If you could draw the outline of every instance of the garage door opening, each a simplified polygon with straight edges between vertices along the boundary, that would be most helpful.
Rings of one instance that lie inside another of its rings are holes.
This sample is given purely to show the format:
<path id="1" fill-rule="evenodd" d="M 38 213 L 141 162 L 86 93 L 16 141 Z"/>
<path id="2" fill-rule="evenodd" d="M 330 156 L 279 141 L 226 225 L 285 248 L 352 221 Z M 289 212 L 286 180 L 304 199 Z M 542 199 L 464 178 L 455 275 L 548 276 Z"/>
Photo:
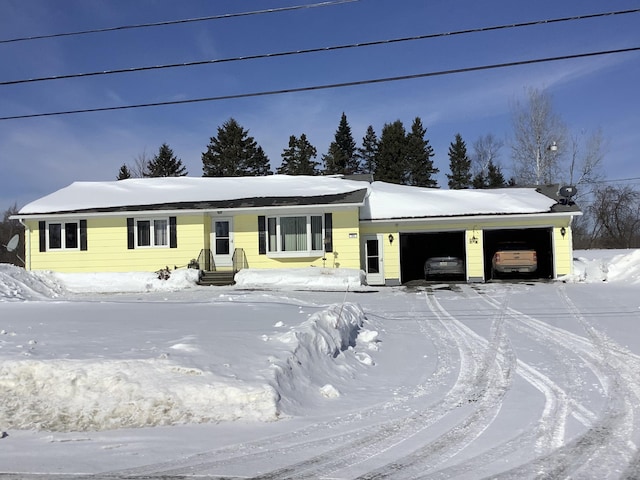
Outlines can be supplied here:
<path id="1" fill-rule="evenodd" d="M 537 270 L 532 273 L 521 273 L 517 272 L 496 274 L 493 278 L 518 279 L 545 279 L 553 277 L 553 265 L 552 232 L 552 228 L 532 228 L 524 229 L 484 230 L 484 250 L 485 280 L 492 280 L 492 260 L 495 253 L 500 249 L 502 245 L 515 242 L 520 243 L 525 247 L 535 249 L 537 257 Z"/>
<path id="2" fill-rule="evenodd" d="M 424 267 L 426 260 L 432 257 L 443 257 L 448 256 L 460 258 L 464 261 L 465 257 L 465 251 L 464 232 L 440 232 L 436 233 L 400 233 L 400 254 L 401 282 L 406 283 L 415 280 L 425 280 Z M 463 274 L 454 274 L 438 275 L 438 279 L 445 280 L 464 280 L 466 276 L 466 269 Z"/>

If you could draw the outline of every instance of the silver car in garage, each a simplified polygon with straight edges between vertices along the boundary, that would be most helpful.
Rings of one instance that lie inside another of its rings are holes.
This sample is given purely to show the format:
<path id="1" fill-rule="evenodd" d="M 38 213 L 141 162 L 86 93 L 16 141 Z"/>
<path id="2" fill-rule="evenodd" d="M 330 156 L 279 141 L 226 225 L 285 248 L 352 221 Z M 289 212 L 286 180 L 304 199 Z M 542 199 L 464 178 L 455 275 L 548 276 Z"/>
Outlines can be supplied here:
<path id="1" fill-rule="evenodd" d="M 431 257 L 427 259 L 424 265 L 424 273 L 425 279 L 429 279 L 430 277 L 441 276 L 459 276 L 465 274 L 465 267 L 464 260 L 458 257 L 448 256 L 439 256 L 437 257 Z"/>

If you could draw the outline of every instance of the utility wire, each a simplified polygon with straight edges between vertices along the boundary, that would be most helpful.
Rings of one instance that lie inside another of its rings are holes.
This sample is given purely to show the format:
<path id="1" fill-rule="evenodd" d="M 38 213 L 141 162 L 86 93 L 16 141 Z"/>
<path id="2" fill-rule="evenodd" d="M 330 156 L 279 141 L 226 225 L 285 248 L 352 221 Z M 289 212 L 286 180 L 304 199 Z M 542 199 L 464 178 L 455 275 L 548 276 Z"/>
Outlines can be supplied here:
<path id="1" fill-rule="evenodd" d="M 104 107 L 63 111 L 32 114 L 0 117 L 0 121 L 41 117 L 57 116 L 84 113 L 90 113 L 162 106 L 219 101 L 246 98 L 270 96 L 283 94 L 332 89 L 415 79 L 486 70 L 566 60 L 640 51 L 640 47 L 631 47 L 627 48 L 584 53 L 526 60 L 446 70 L 399 76 L 348 82 L 302 87 L 267 91 L 226 95 L 191 99 L 147 103 L 110 107 Z"/>
<path id="2" fill-rule="evenodd" d="M 0 44 L 62 37 L 83 35 L 132 29 L 136 29 L 161 26 L 208 21 L 272 13 L 321 7 L 356 2 L 360 0 L 333 0 L 318 3 L 267 9 L 245 12 L 218 15 L 168 21 L 120 26 L 71 32 L 44 35 L 40 35 L 0 40 Z"/>
<path id="3" fill-rule="evenodd" d="M 531 26 L 564 22 L 610 16 L 627 14 L 640 12 L 640 8 L 635 9 L 559 18 L 540 20 L 518 23 L 468 29 L 449 32 L 437 33 L 383 40 L 358 43 L 280 52 L 207 60 L 151 66 L 134 67 L 128 68 L 53 76 L 4 81 L 0 82 L 0 86 L 76 78 L 136 72 L 211 64 L 227 63 L 241 61 L 280 57 L 365 47 L 452 36 Z"/>

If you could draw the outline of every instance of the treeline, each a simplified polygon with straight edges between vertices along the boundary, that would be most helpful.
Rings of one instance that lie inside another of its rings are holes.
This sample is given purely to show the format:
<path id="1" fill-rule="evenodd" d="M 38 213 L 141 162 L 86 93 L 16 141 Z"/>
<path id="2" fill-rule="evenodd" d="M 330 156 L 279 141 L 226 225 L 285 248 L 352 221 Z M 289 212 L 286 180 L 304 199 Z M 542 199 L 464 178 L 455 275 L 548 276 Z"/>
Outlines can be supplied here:
<path id="1" fill-rule="evenodd" d="M 342 113 L 335 135 L 326 152 L 318 157 L 318 149 L 312 145 L 304 132 L 299 137 L 291 134 L 287 147 L 282 150 L 280 164 L 274 171 L 270 161 L 262 148 L 243 126 L 232 117 L 217 129 L 217 135 L 211 138 L 206 150 L 202 155 L 202 176 L 208 177 L 260 176 L 274 174 L 302 175 L 369 174 L 376 180 L 392 183 L 424 187 L 439 187 L 436 176 L 440 170 L 433 163 L 434 151 L 426 136 L 426 130 L 419 116 L 415 118 L 408 131 L 400 120 L 383 125 L 379 138 L 372 125 L 368 127 L 359 145 L 355 142 L 346 114 Z M 478 155 L 474 166 L 461 135 L 457 134 L 449 149 L 449 161 L 450 171 L 447 175 L 449 188 L 496 188 L 507 185 L 500 167 L 493 158 L 485 159 Z M 158 177 L 183 176 L 188 174 L 182 162 L 165 142 L 152 158 L 138 157 L 133 165 L 122 165 L 117 176 L 118 180 L 134 177 Z"/>

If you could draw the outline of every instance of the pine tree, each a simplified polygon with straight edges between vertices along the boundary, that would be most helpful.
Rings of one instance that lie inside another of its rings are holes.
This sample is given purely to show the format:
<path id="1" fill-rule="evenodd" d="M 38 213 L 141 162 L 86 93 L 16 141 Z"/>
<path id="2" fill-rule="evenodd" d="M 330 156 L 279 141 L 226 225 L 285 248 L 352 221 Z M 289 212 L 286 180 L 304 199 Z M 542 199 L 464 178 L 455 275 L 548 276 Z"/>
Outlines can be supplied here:
<path id="1" fill-rule="evenodd" d="M 455 141 L 450 144 L 449 150 L 450 168 L 451 174 L 447 174 L 449 189 L 463 189 L 468 188 L 472 185 L 471 161 L 467 154 L 466 145 L 460 134 L 455 134 Z"/>
<path id="2" fill-rule="evenodd" d="M 335 140 L 331 143 L 327 154 L 323 155 L 322 159 L 325 165 L 324 174 L 349 174 L 358 173 L 360 169 L 359 163 L 359 159 L 356 154 L 356 144 L 353 138 L 347 119 L 346 115 L 343 111 L 338 128 L 335 134 Z"/>
<path id="3" fill-rule="evenodd" d="M 203 176 L 210 177 L 264 176 L 272 174 L 268 158 L 261 147 L 257 143 L 254 138 L 248 135 L 248 131 L 242 128 L 235 119 L 231 118 L 217 129 L 217 137 L 211 137 L 206 152 L 202 153 L 203 171 Z"/>
<path id="4" fill-rule="evenodd" d="M 183 165 L 181 160 L 176 158 L 172 149 L 164 142 L 159 149 L 158 154 L 156 154 L 148 164 L 148 169 L 144 176 L 151 177 L 178 177 L 187 175 L 186 169 Z"/>
<path id="5" fill-rule="evenodd" d="M 505 187 L 507 183 L 499 165 L 496 165 L 490 160 L 487 167 L 487 177 L 486 182 L 487 188 L 501 188 Z"/>
<path id="6" fill-rule="evenodd" d="M 299 139 L 292 135 L 289 140 L 289 148 L 285 149 L 281 155 L 283 160 L 281 165 L 277 170 L 277 174 L 300 175 L 317 175 L 319 162 L 311 160 L 317 156 L 317 151 L 315 147 L 309 143 L 304 132 Z"/>
<path id="7" fill-rule="evenodd" d="M 375 163 L 378 147 L 378 140 L 375 132 L 371 124 L 367 129 L 366 133 L 362 140 L 362 147 L 357 149 L 357 155 L 360 161 L 360 169 L 361 173 L 366 173 L 373 174 L 375 170 Z"/>
<path id="8" fill-rule="evenodd" d="M 394 122 L 383 126 L 376 156 L 374 176 L 375 180 L 399 184 L 404 184 L 407 175 L 406 166 L 406 133 L 403 124 L 399 119 Z"/>
<path id="9" fill-rule="evenodd" d="M 131 178 L 131 173 L 127 165 L 123 164 L 120 168 L 117 178 L 117 180 L 122 180 Z"/>
<path id="10" fill-rule="evenodd" d="M 433 149 L 425 137 L 426 130 L 423 126 L 420 117 L 415 117 L 411 130 L 407 137 L 406 157 L 407 169 L 407 184 L 415 186 L 428 187 L 437 187 L 437 181 L 434 177 L 440 170 L 434 167 L 432 158 L 434 155 Z"/>
<path id="11" fill-rule="evenodd" d="M 483 172 L 479 171 L 476 175 L 473 176 L 472 183 L 472 187 L 475 189 L 482 189 L 487 188 L 487 178 Z"/>

